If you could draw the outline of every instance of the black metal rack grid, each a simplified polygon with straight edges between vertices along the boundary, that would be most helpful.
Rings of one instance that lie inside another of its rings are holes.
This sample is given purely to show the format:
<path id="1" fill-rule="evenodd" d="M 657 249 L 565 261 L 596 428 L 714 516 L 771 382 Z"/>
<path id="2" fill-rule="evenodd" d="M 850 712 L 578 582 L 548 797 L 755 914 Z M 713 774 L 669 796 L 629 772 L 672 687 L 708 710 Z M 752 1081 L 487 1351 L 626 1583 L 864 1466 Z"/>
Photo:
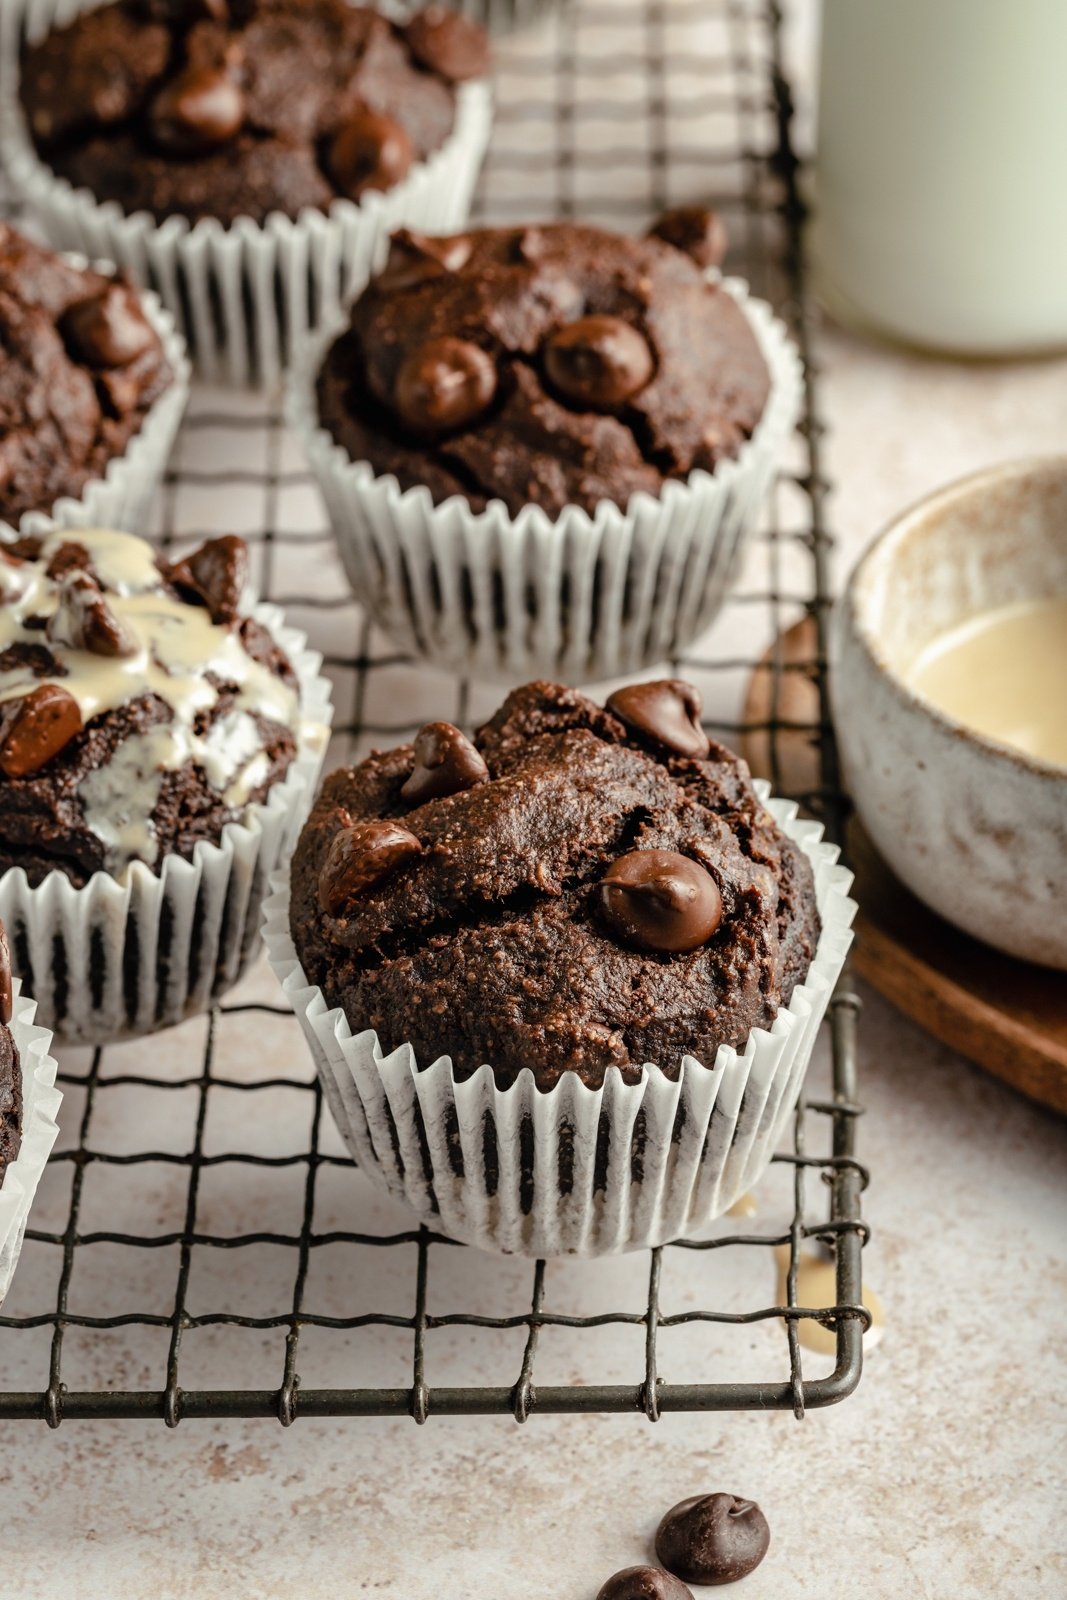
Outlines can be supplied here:
<path id="1" fill-rule="evenodd" d="M 450 1241 L 380 1212 L 335 1140 L 298 1031 L 261 977 L 252 995 L 154 1041 L 62 1058 L 63 1135 L 47 1174 L 16 1281 L 0 1319 L 0 1417 L 61 1421 L 97 1417 L 203 1417 L 409 1414 L 420 1422 L 434 1414 L 632 1411 L 653 1420 L 665 1411 L 790 1408 L 796 1413 L 845 1398 L 859 1382 L 863 1328 L 860 1195 L 867 1177 L 854 1152 L 856 1000 L 843 981 L 829 1011 L 832 1094 L 798 1107 L 791 1148 L 774 1158 L 789 1195 L 769 1230 L 723 1231 L 617 1262 L 587 1264 L 577 1279 L 551 1263 L 499 1265 L 482 1256 L 465 1272 Z M 782 69 L 782 17 L 774 0 L 578 0 L 547 24 L 500 47 L 497 126 L 477 205 L 483 220 L 579 215 L 635 227 L 669 203 L 710 199 L 728 220 L 734 263 L 789 319 L 806 361 L 806 400 L 791 470 L 784 470 L 746 572 L 704 649 L 674 666 L 704 687 L 710 727 L 726 739 L 764 733 L 776 779 L 780 736 L 806 737 L 819 749 L 819 783 L 798 798 L 840 839 L 846 809 L 828 717 L 825 646 L 828 585 L 818 418 L 789 83 Z M 195 533 L 233 531 L 235 509 L 258 557 L 260 585 L 321 648 L 337 686 L 336 757 L 407 736 L 430 715 L 469 723 L 498 693 L 416 672 L 349 601 L 321 513 L 275 402 L 217 391 L 196 393 L 161 504 L 160 538 L 170 546 Z M 154 1106 L 194 1102 L 191 1138 L 149 1149 L 117 1110 L 120 1094 L 148 1096 Z M 429 1346 L 444 1329 L 465 1340 L 500 1339 L 461 1382 L 435 1382 Z M 808 1240 L 834 1254 L 836 1304 L 804 1308 L 797 1303 L 797 1264 Z M 233 1309 L 245 1262 L 262 1249 L 283 1263 L 277 1296 L 265 1314 Z M 772 717 L 746 729 L 736 715 L 740 685 L 766 645 L 773 692 Z M 208 1190 L 221 1173 L 234 1180 L 226 1202 L 237 1214 L 242 1184 L 254 1186 L 257 1227 L 231 1232 L 217 1226 Z M 620 1382 L 606 1382 L 597 1363 L 597 1334 L 634 1331 L 643 1353 Z M 278 1153 L 262 1137 L 268 1095 L 276 1130 L 278 1097 L 307 1117 L 307 1146 Z M 831 1370 L 805 1377 L 798 1326 L 813 1318 L 836 1330 Z M 669 1333 L 711 1331 L 727 1342 L 682 1374 L 663 1353 Z M 819 713 L 809 726 L 780 715 L 779 690 L 794 671 L 816 686 Z M 768 1262 L 774 1250 L 783 1264 L 784 1298 L 737 1288 L 736 1261 Z M 774 643 L 784 626 L 808 613 L 818 642 L 810 660 L 785 662 Z M 367 1367 L 358 1340 L 368 1334 L 402 1347 L 405 1372 L 396 1382 L 373 1382 L 385 1344 Z M 308 1379 L 311 1337 L 339 1338 L 344 1382 Z M 546 1340 L 562 1329 L 575 1343 L 569 1382 L 541 1381 Z M 773 1377 L 750 1376 L 740 1354 L 757 1328 L 775 1329 Z M 116 1188 L 147 1221 L 135 1232 L 94 1225 Z M 340 1302 L 316 1305 L 316 1262 L 340 1250 Z M 237 1342 L 217 1349 L 204 1376 L 190 1368 L 190 1342 L 206 1331 Z M 438 1313 L 428 1292 L 432 1281 L 465 1285 L 471 1304 Z M 411 1267 L 407 1303 L 385 1294 L 385 1253 Z M 239 1104 L 230 1141 L 216 1150 L 211 1117 L 220 1104 Z M 276 1228 L 275 1199 L 294 1182 L 297 1225 Z M 519 1307 L 490 1309 L 503 1281 L 526 1284 Z M 268 1039 L 287 1069 L 258 1071 L 255 1041 Z M 665 1310 L 665 1275 L 681 1270 L 683 1309 Z M 600 1308 L 611 1287 L 625 1281 L 630 1310 Z M 220 1278 L 213 1305 L 197 1278 L 205 1261 Z M 147 1219 L 178 1201 L 171 1227 L 152 1230 Z M 39 1384 L 12 1386 L 12 1370 L 40 1372 Z M 73 1338 L 88 1341 L 89 1358 L 72 1365 Z M 135 1350 L 135 1336 L 155 1336 L 154 1357 Z M 44 1302 L 20 1305 L 24 1277 Z M 265 1358 L 271 1381 L 251 1384 Z"/>

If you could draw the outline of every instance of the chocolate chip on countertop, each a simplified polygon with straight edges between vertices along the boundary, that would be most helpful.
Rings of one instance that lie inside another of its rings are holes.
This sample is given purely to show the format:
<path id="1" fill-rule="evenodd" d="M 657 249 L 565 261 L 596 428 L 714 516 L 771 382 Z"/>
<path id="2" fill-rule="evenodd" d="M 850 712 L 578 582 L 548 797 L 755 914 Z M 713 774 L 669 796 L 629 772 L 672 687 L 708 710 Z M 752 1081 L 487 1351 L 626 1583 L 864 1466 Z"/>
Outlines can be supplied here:
<path id="1" fill-rule="evenodd" d="M 682 251 L 703 268 L 718 267 L 726 255 L 728 243 L 727 232 L 720 216 L 714 210 L 697 206 L 686 206 L 670 210 L 660 217 L 650 230 L 650 236 L 658 238 Z"/>
<path id="2" fill-rule="evenodd" d="M 207 154 L 231 142 L 243 127 L 246 111 L 245 97 L 240 85 L 226 69 L 214 67 L 189 67 L 159 92 L 149 111 L 149 123 L 154 140 L 164 151 L 179 156 L 198 156 Z"/>
<path id="3" fill-rule="evenodd" d="M 757 1503 L 726 1493 L 714 1493 L 688 1499 L 676 1505 L 662 1519 L 656 1535 L 656 1552 L 659 1559 L 671 1572 L 690 1583 L 718 1585 L 734 1582 L 754 1570 L 765 1556 L 771 1538 L 767 1522 Z"/>
<path id="4" fill-rule="evenodd" d="M 414 742 L 415 763 L 411 774 L 401 788 L 401 797 L 413 809 L 433 799 L 441 798 L 467 790 L 488 780 L 489 775 L 485 760 L 468 738 L 456 727 L 446 722 L 432 722 L 423 726 Z"/>
<path id="5" fill-rule="evenodd" d="M 66 311 L 61 322 L 61 333 L 77 355 L 92 367 L 125 367 L 142 355 L 154 342 L 154 333 L 142 310 L 137 294 L 128 285 L 113 281 L 98 295 L 74 304 Z"/>
<path id="6" fill-rule="evenodd" d="M 236 620 L 248 581 L 249 563 L 247 544 L 237 536 L 227 535 L 209 540 L 167 570 L 167 578 L 179 590 L 190 593 L 208 607 L 213 622 L 225 625 Z"/>
<path id="7" fill-rule="evenodd" d="M 13 980 L 9 946 L 4 925 L 0 921 L 0 1024 L 6 1025 L 10 1023 L 13 1012 Z"/>
<path id="8" fill-rule="evenodd" d="M 598 1592 L 597 1600 L 693 1600 L 692 1591 L 676 1577 L 660 1568 L 644 1565 L 622 1569 L 608 1579 Z"/>
<path id="9" fill-rule="evenodd" d="M 710 753 L 710 742 L 700 723 L 702 701 L 696 687 L 682 680 L 657 680 L 627 686 L 610 695 L 605 708 L 637 732 L 651 738 L 679 755 L 703 759 Z"/>
<path id="10" fill-rule="evenodd" d="M 129 658 L 136 654 L 140 647 L 136 635 L 114 612 L 95 579 L 83 570 L 72 570 L 61 580 L 56 610 L 48 620 L 45 631 L 49 641 L 106 658 Z"/>
<path id="11" fill-rule="evenodd" d="M 329 170 L 340 192 L 349 199 L 357 200 L 370 190 L 387 190 L 395 186 L 408 173 L 416 158 L 415 148 L 405 128 L 393 118 L 362 106 L 338 130 L 329 148 L 328 159 Z"/>
<path id="12" fill-rule="evenodd" d="M 411 352 L 402 363 L 395 379 L 394 402 L 397 415 L 405 424 L 421 432 L 434 433 L 464 426 L 487 409 L 495 394 L 497 379 L 495 363 L 488 353 L 472 342 L 449 336 L 430 339 Z"/>
<path id="13" fill-rule="evenodd" d="M 392 236 L 385 266 L 374 280 L 374 287 L 390 293 L 399 292 L 445 274 L 459 271 L 469 258 L 472 244 L 466 235 L 439 237 L 422 235 L 408 229 L 402 229 Z"/>
<path id="14" fill-rule="evenodd" d="M 653 354 L 642 333 L 623 319 L 606 315 L 588 315 L 559 329 L 545 342 L 543 353 L 544 369 L 551 385 L 565 400 L 577 406 L 611 410 L 618 407 L 647 385 L 654 371 Z"/>
<path id="15" fill-rule="evenodd" d="M 342 917 L 349 913 L 362 895 L 423 851 L 420 841 L 399 823 L 382 820 L 344 825 L 333 837 L 319 880 L 319 902 L 329 916 Z"/>
<path id="16" fill-rule="evenodd" d="M 66 690 L 55 684 L 44 683 L 22 698 L 0 703 L 0 769 L 10 778 L 21 778 L 37 772 L 75 737 L 83 726 L 79 704 Z"/>
<path id="17" fill-rule="evenodd" d="M 690 858 L 672 851 L 636 850 L 615 861 L 597 886 L 596 894 L 602 918 L 621 940 L 636 949 L 659 953 L 689 953 L 704 944 L 716 931 L 722 919 L 722 898 L 716 882 L 704 868 Z"/>
<path id="18" fill-rule="evenodd" d="M 412 54 L 421 65 L 454 83 L 484 76 L 489 71 L 490 59 L 488 40 L 484 29 L 469 19 L 442 5 L 431 5 L 414 15 L 405 26 L 404 34 Z"/>

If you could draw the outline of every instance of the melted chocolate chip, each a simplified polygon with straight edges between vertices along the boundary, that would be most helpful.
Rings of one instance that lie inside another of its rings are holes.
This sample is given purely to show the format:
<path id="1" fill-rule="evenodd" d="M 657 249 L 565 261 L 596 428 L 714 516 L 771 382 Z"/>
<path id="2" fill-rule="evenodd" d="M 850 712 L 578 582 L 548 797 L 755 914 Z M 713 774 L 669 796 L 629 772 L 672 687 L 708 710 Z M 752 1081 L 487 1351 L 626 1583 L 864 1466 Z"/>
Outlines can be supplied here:
<path id="1" fill-rule="evenodd" d="M 386 265 L 375 279 L 375 287 L 389 293 L 398 292 L 449 273 L 458 272 L 470 257 L 471 243 L 467 236 L 436 237 L 421 235 L 404 228 L 392 236 Z"/>
<path id="2" fill-rule="evenodd" d="M 13 985 L 12 970 L 9 947 L 4 926 L 0 921 L 0 1025 L 9 1025 L 13 1012 Z"/>
<path id="3" fill-rule="evenodd" d="M 41 685 L 22 698 L 0 704 L 0 771 L 10 778 L 21 778 L 37 772 L 82 730 L 82 720 L 78 703 L 66 690 L 55 684 L 46 683 Z"/>
<path id="4" fill-rule="evenodd" d="M 598 1592 L 597 1600 L 694 1600 L 691 1591 L 676 1577 L 660 1568 L 644 1565 L 621 1570 L 608 1579 Z"/>
<path id="5" fill-rule="evenodd" d="M 423 852 L 420 840 L 398 823 L 387 821 L 369 821 L 344 826 L 334 835 L 319 880 L 319 901 L 326 914 L 336 917 L 344 917 L 365 892 L 391 875 L 405 863 Z"/>
<path id="6" fill-rule="evenodd" d="M 86 546 L 75 540 L 66 540 L 56 548 L 50 557 L 45 570 L 48 577 L 58 581 L 74 571 L 91 572 L 92 562 L 90 553 Z"/>
<path id="7" fill-rule="evenodd" d="M 657 680 L 627 686 L 610 695 L 605 708 L 618 717 L 634 731 L 651 739 L 677 754 L 704 760 L 710 753 L 710 742 L 700 723 L 703 702 L 695 687 L 682 680 Z"/>
<path id="8" fill-rule="evenodd" d="M 449 336 L 430 339 L 410 353 L 401 365 L 395 380 L 394 403 L 398 417 L 408 426 L 420 432 L 435 433 L 464 426 L 486 410 L 494 397 L 497 379 L 495 363 L 489 354 L 472 342 Z"/>
<path id="9" fill-rule="evenodd" d="M 401 788 L 401 797 L 412 809 L 431 800 L 459 793 L 487 781 L 489 776 L 485 761 L 470 740 L 457 727 L 445 722 L 431 722 L 421 729 L 414 743 L 415 763 L 412 773 Z"/>
<path id="10" fill-rule="evenodd" d="M 653 374 L 654 362 L 650 347 L 641 332 L 619 317 L 590 314 L 562 327 L 549 337 L 543 351 L 544 369 L 551 385 L 568 402 L 581 407 L 611 410 L 619 406 L 646 386 Z"/>
<path id="11" fill-rule="evenodd" d="M 339 190 L 350 199 L 357 200 L 370 190 L 387 190 L 395 186 L 409 171 L 415 160 L 415 148 L 405 128 L 392 118 L 364 106 L 359 108 L 339 130 L 331 143 L 328 159 L 330 171 Z"/>
<path id="12" fill-rule="evenodd" d="M 758 1504 L 724 1492 L 689 1498 L 674 1507 L 663 1517 L 656 1535 L 656 1553 L 661 1562 L 673 1573 L 690 1583 L 718 1585 L 736 1581 L 754 1570 L 765 1556 L 770 1540 L 768 1524 Z"/>
<path id="13" fill-rule="evenodd" d="M 168 569 L 167 576 L 176 588 L 191 595 L 207 606 L 213 622 L 224 625 L 232 624 L 240 613 L 240 605 L 248 581 L 249 563 L 247 546 L 240 537 L 229 535 L 210 540 Z"/>
<path id="14" fill-rule="evenodd" d="M 166 152 L 180 156 L 197 156 L 206 154 L 231 142 L 243 126 L 246 112 L 245 94 L 232 75 L 223 69 L 212 67 L 189 67 L 159 93 L 149 110 L 149 122 L 154 140 Z"/>
<path id="15" fill-rule="evenodd" d="M 703 268 L 718 267 L 725 256 L 728 244 L 726 229 L 719 215 L 713 210 L 696 206 L 686 206 L 667 211 L 652 227 L 650 234 L 682 251 Z"/>
<path id="16" fill-rule="evenodd" d="M 459 82 L 483 76 L 489 71 L 490 55 L 487 36 L 480 26 L 458 13 L 441 5 L 432 5 L 413 16 L 404 29 L 405 37 L 412 54 L 422 66 L 453 82 Z"/>
<path id="17" fill-rule="evenodd" d="M 113 281 L 99 295 L 72 305 L 61 320 L 61 333 L 76 355 L 92 367 L 125 367 L 142 355 L 154 342 L 154 333 L 142 311 L 137 295 L 128 285 Z"/>
<path id="18" fill-rule="evenodd" d="M 704 868 L 689 858 L 673 851 L 637 850 L 614 861 L 596 889 L 600 913 L 612 932 L 625 943 L 640 950 L 666 954 L 687 953 L 699 948 L 715 933 L 722 919 L 722 899 L 716 882 Z"/>
<path id="19" fill-rule="evenodd" d="M 72 570 L 61 580 L 57 608 L 48 621 L 46 631 L 49 641 L 108 658 L 129 658 L 139 651 L 138 637 L 115 614 L 94 578 L 84 571 Z"/>

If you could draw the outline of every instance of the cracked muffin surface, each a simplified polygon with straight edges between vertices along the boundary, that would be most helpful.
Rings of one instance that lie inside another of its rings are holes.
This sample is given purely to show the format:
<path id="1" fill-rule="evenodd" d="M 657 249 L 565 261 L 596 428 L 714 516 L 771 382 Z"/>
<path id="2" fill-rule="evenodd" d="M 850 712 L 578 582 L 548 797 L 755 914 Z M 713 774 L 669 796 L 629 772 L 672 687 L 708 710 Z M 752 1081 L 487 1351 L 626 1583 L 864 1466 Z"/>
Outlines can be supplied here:
<path id="1" fill-rule="evenodd" d="M 424 483 L 437 504 L 458 493 L 479 511 L 496 498 L 515 516 L 530 502 L 557 516 L 567 504 L 593 512 L 602 499 L 624 506 L 638 490 L 657 495 L 668 481 L 735 456 L 764 413 L 770 382 L 767 366 L 743 311 L 688 253 L 659 237 L 634 238 L 591 227 L 560 224 L 475 231 L 445 239 L 396 234 L 387 264 L 352 307 L 350 326 L 329 349 L 316 384 L 320 422 L 352 457 L 396 477 L 403 490 Z"/>
<path id="2" fill-rule="evenodd" d="M 410 1041 L 421 1068 L 448 1054 L 460 1078 L 488 1062 L 503 1087 L 528 1066 L 544 1090 L 570 1070 L 595 1087 L 613 1065 L 633 1082 L 647 1061 L 675 1076 L 686 1053 L 711 1066 L 720 1043 L 741 1047 L 752 1029 L 769 1025 L 808 970 L 820 932 L 810 863 L 761 806 L 742 761 L 702 733 L 695 690 L 673 681 L 622 690 L 603 708 L 568 687 L 536 682 L 513 692 L 471 743 L 447 723 L 428 724 L 414 741 L 328 777 L 298 844 L 291 870 L 290 931 L 305 973 L 356 1031 L 374 1028 L 384 1052 Z"/>
<path id="3" fill-rule="evenodd" d="M 43 159 L 59 176 L 130 213 L 143 210 L 155 217 L 215 218 L 226 226 L 245 216 L 262 223 L 274 211 L 296 218 L 304 208 L 327 209 L 339 196 L 358 201 L 370 190 L 389 190 L 444 143 L 454 126 L 457 81 L 484 73 L 488 63 L 484 35 L 465 19 L 430 8 L 399 26 L 374 9 L 341 0 L 115 0 L 54 30 L 24 53 L 19 93 L 32 140 Z"/>

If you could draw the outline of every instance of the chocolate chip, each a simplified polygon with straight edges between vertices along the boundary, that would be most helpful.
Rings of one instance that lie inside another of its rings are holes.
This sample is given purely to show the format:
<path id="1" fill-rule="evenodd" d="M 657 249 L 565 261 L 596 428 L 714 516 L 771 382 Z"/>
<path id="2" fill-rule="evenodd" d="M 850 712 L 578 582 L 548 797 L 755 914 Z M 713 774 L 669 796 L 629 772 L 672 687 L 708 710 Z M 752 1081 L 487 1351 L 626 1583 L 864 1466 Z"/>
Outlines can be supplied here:
<path id="1" fill-rule="evenodd" d="M 656 1553 L 661 1562 L 673 1573 L 690 1583 L 715 1585 L 733 1582 L 753 1571 L 765 1556 L 770 1540 L 768 1524 L 758 1504 L 725 1492 L 692 1497 L 676 1505 L 662 1519 L 656 1537 Z"/>
<path id="2" fill-rule="evenodd" d="M 722 898 L 715 880 L 702 866 L 678 852 L 659 850 L 637 850 L 615 860 L 595 890 L 601 915 L 615 936 L 636 949 L 659 953 L 688 953 L 700 947 L 715 933 L 722 919 Z"/>
<path id="3" fill-rule="evenodd" d="M 544 369 L 551 385 L 564 399 L 575 405 L 609 410 L 619 406 L 647 385 L 654 371 L 653 353 L 641 332 L 621 318 L 605 315 L 589 315 L 562 327 L 549 337 L 543 351 Z"/>
<path id="4" fill-rule="evenodd" d="M 710 754 L 710 742 L 700 723 L 703 701 L 694 686 L 682 680 L 658 680 L 627 686 L 610 695 L 605 707 L 634 730 L 682 756 L 703 759 Z"/>
<path id="5" fill-rule="evenodd" d="M 483 76 L 489 71 L 490 59 L 488 40 L 484 29 L 469 19 L 442 5 L 431 5 L 413 16 L 403 30 L 412 55 L 423 66 L 454 83 Z"/>
<path id="6" fill-rule="evenodd" d="M 61 580 L 56 610 L 48 621 L 45 631 L 50 642 L 109 658 L 128 658 L 136 654 L 140 647 L 137 636 L 113 611 L 95 579 L 85 571 L 73 570 Z"/>
<path id="7" fill-rule="evenodd" d="M 213 622 L 226 625 L 236 620 L 248 581 L 249 563 L 247 546 L 240 537 L 229 535 L 211 539 L 168 569 L 167 575 L 171 583 L 207 606 Z"/>
<path id="8" fill-rule="evenodd" d="M 401 797 L 412 809 L 434 799 L 446 797 L 464 791 L 487 781 L 489 774 L 484 759 L 468 738 L 456 727 L 446 722 L 430 722 L 421 729 L 414 742 L 415 762 L 412 773 L 401 788 Z"/>
<path id="9" fill-rule="evenodd" d="M 243 126 L 246 110 L 244 93 L 232 74 L 216 67 L 189 67 L 159 93 L 149 109 L 149 124 L 156 143 L 170 154 L 193 157 L 206 154 L 231 142 Z"/>
<path id="10" fill-rule="evenodd" d="M 13 1012 L 13 985 L 12 970 L 9 947 L 4 926 L 0 921 L 0 1025 L 9 1025 Z"/>
<path id="11" fill-rule="evenodd" d="M 725 256 L 728 244 L 726 229 L 719 215 L 713 210 L 696 206 L 687 206 L 670 210 L 660 217 L 650 230 L 650 236 L 658 238 L 688 255 L 702 268 L 718 267 Z"/>
<path id="12" fill-rule="evenodd" d="M 10 778 L 20 778 L 37 772 L 75 737 L 83 725 L 78 703 L 66 690 L 55 684 L 46 683 L 39 686 L 24 697 L 0 704 L 0 769 Z"/>
<path id="13" fill-rule="evenodd" d="M 442 336 L 428 341 L 411 352 L 402 363 L 395 379 L 394 403 L 397 416 L 408 426 L 421 432 L 436 433 L 464 426 L 487 409 L 495 394 L 497 381 L 496 366 L 491 356 L 479 346 L 469 341 L 449 336 Z"/>
<path id="14" fill-rule="evenodd" d="M 323 910 L 333 917 L 344 917 L 364 893 L 393 873 L 403 864 L 422 853 L 423 847 L 414 835 L 398 823 L 383 820 L 357 823 L 344 826 L 333 837 L 319 880 L 319 900 Z"/>
<path id="15" fill-rule="evenodd" d="M 390 293 L 399 292 L 435 278 L 459 271 L 469 258 L 472 243 L 467 236 L 435 237 L 422 235 L 403 228 L 392 236 L 386 265 L 374 281 L 376 287 Z"/>
<path id="16" fill-rule="evenodd" d="M 694 1600 L 691 1591 L 673 1575 L 660 1568 L 644 1565 L 621 1570 L 608 1579 L 598 1592 L 597 1600 Z"/>
<path id="17" fill-rule="evenodd" d="M 86 546 L 75 540 L 66 540 L 54 550 L 49 559 L 45 570 L 48 577 L 58 581 L 74 571 L 91 572 L 92 564 L 91 555 Z"/>
<path id="18" fill-rule="evenodd" d="M 141 0 L 141 10 L 149 19 L 174 24 L 190 26 L 198 21 L 209 20 L 224 23 L 229 20 L 228 0 Z"/>
<path id="19" fill-rule="evenodd" d="M 392 118 L 364 106 L 359 108 L 339 130 L 330 145 L 328 160 L 330 171 L 340 193 L 356 201 L 368 190 L 389 190 L 403 179 L 416 159 L 415 148 L 405 128 Z"/>
<path id="20" fill-rule="evenodd" d="M 154 340 L 153 330 L 143 313 L 136 293 L 126 284 L 112 281 L 100 295 L 73 304 L 62 317 L 61 333 L 75 355 L 92 367 L 126 367 L 151 347 Z"/>

